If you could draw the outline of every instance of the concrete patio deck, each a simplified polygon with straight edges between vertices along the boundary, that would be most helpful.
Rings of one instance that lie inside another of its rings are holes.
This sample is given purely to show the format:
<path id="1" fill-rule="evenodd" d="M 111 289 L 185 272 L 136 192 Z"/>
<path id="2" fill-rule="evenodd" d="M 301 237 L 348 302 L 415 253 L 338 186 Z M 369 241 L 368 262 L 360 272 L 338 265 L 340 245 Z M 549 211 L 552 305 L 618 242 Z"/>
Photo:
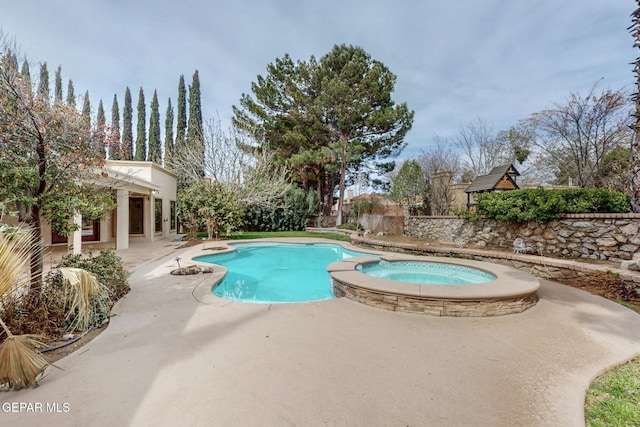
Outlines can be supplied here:
<path id="1" fill-rule="evenodd" d="M 100 336 L 47 370 L 38 388 L 1 394 L 0 425 L 39 426 L 173 426 L 177 425 L 264 426 L 298 425 L 391 426 L 421 425 L 446 426 L 583 426 L 584 391 L 597 374 L 640 353 L 640 316 L 622 306 L 573 288 L 543 280 L 537 305 L 523 313 L 491 318 L 447 318 L 393 312 L 362 305 L 344 298 L 314 303 L 278 305 L 256 305 L 206 298 L 204 303 L 193 297 L 211 285 L 212 275 L 172 276 L 176 255 L 185 260 L 202 252 L 201 246 L 179 249 L 171 241 L 163 240 L 120 253 L 126 263 L 138 264 L 130 279 L 132 291 L 115 306 L 110 325 Z M 20 403 L 33 405 L 16 413 Z"/>

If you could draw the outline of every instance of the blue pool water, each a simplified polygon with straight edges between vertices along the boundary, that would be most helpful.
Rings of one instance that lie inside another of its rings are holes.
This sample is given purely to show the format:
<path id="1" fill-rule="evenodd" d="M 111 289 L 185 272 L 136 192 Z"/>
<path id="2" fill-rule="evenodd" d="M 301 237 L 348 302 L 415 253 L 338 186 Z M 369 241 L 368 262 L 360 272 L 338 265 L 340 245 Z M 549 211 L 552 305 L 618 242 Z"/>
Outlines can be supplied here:
<path id="1" fill-rule="evenodd" d="M 476 284 L 489 282 L 495 280 L 496 276 L 491 273 L 471 267 L 444 263 L 427 262 L 397 261 L 391 262 L 381 261 L 378 263 L 364 264 L 358 268 L 360 272 L 376 277 L 392 280 L 420 284 L 455 285 Z"/>
<path id="2" fill-rule="evenodd" d="M 306 244 L 266 243 L 233 244 L 237 251 L 223 254 L 215 254 L 197 257 L 197 261 L 217 264 L 228 268 L 228 273 L 224 278 L 213 290 L 214 294 L 222 298 L 239 301 L 259 303 L 287 303 L 324 300 L 334 298 L 330 276 L 326 269 L 329 264 L 350 257 L 372 255 L 348 250 L 337 244 Z"/>

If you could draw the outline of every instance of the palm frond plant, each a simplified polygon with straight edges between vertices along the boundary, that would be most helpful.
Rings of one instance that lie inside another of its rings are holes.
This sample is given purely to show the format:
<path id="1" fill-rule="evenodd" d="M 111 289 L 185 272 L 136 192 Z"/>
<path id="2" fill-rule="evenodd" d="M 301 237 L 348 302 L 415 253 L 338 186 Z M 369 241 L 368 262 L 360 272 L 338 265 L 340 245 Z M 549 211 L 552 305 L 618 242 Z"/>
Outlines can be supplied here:
<path id="1" fill-rule="evenodd" d="M 36 379 L 44 370 L 48 363 L 36 350 L 44 346 L 39 336 L 30 334 L 20 335 L 13 335 L 0 316 L 0 325 L 7 336 L 0 345 L 0 386 L 15 390 L 30 386 L 35 387 L 37 383 Z M 24 274 L 29 258 L 29 244 L 32 234 L 27 231 L 15 233 L 9 239 L 0 229 L 0 297 L 10 296 L 28 280 Z"/>
<path id="2" fill-rule="evenodd" d="M 69 267 L 60 267 L 59 270 L 63 277 L 65 282 L 65 299 L 68 309 L 67 320 L 71 321 L 68 329 L 73 330 L 84 330 L 93 325 L 95 318 L 99 311 L 105 311 L 104 305 L 108 294 L 108 289 L 98 281 L 95 275 L 81 268 Z"/>
<path id="3" fill-rule="evenodd" d="M 0 346 L 0 387 L 16 390 L 30 386 L 37 387 L 37 378 L 44 370 L 48 366 L 48 362 L 44 358 L 37 350 L 45 347 L 44 343 L 40 341 L 41 337 L 33 334 L 13 335 L 0 317 L 0 324 L 7 336 Z"/>

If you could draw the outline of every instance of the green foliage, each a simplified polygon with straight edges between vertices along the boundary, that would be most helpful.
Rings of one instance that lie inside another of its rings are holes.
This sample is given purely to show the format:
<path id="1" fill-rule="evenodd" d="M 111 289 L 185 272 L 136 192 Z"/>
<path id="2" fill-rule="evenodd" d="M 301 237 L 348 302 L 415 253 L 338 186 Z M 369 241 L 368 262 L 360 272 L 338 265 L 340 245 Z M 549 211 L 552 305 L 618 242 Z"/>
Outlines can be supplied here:
<path id="1" fill-rule="evenodd" d="M 393 181 L 392 187 L 389 198 L 406 208 L 410 208 L 416 205 L 418 199 L 422 200 L 426 198 L 427 187 L 423 171 L 417 161 L 411 160 L 403 163 L 397 175 Z"/>
<path id="2" fill-rule="evenodd" d="M 65 300 L 59 296 L 63 291 L 64 278 L 59 269 L 61 267 L 81 268 L 95 275 L 99 283 L 103 285 L 106 292 L 92 296 L 89 301 L 91 317 L 88 325 L 96 327 L 101 325 L 104 319 L 108 318 L 111 306 L 129 291 L 128 274 L 124 267 L 120 258 L 113 249 L 102 250 L 96 257 L 91 250 L 83 255 L 66 254 L 61 261 L 48 275 L 46 279 L 48 285 L 46 296 L 49 301 L 47 305 L 55 312 L 68 312 L 68 306 L 56 308 L 52 306 L 56 304 L 62 304 Z M 59 325 L 63 330 L 75 324 L 77 319 L 73 313 L 65 318 L 64 325 Z"/>
<path id="3" fill-rule="evenodd" d="M 413 113 L 405 104 L 396 104 L 391 98 L 396 78 L 381 62 L 373 60 L 362 48 L 337 44 L 330 52 L 319 60 L 313 57 L 306 61 L 295 62 L 287 55 L 268 65 L 266 76 L 258 76 L 257 82 L 252 85 L 253 96 L 245 94 L 240 101 L 240 107 L 234 107 L 234 125 L 254 138 L 258 145 L 267 146 L 277 154 L 279 163 L 290 165 L 294 170 L 293 181 L 305 189 L 313 188 L 319 190 L 326 211 L 338 186 L 343 190 L 346 182 L 361 174 L 375 170 L 380 172 L 389 165 L 384 160 L 398 155 L 404 147 L 404 137 L 412 125 Z M 246 151 L 253 151 L 255 146 L 245 146 Z"/>
<path id="4" fill-rule="evenodd" d="M 317 196 L 314 192 L 305 193 L 302 189 L 295 187 L 291 187 L 280 200 L 272 200 L 269 206 L 263 204 L 259 205 L 251 205 L 247 206 L 244 221 L 247 228 L 254 231 L 299 231 L 304 230 L 307 224 L 308 217 L 316 214 Z"/>
<path id="5" fill-rule="evenodd" d="M 133 159 L 137 161 L 147 161 L 146 138 L 146 107 L 143 89 L 141 86 L 139 93 L 137 108 L 137 133 L 135 143 L 135 151 Z"/>
<path id="6" fill-rule="evenodd" d="M 161 150 L 160 123 L 159 104 L 156 90 L 154 93 L 151 104 L 149 138 L 149 146 L 148 161 L 161 165 L 162 161 Z"/>
<path id="7" fill-rule="evenodd" d="M 133 136 L 132 119 L 133 115 L 132 106 L 132 99 L 129 87 L 127 87 L 125 91 L 123 113 L 122 147 L 124 160 L 131 160 L 134 152 L 133 141 L 134 141 Z"/>
<path id="8" fill-rule="evenodd" d="M 625 213 L 630 211 L 630 198 L 624 194 L 601 189 L 585 189 L 547 190 L 541 188 L 529 190 L 520 190 L 479 194 L 475 196 L 477 200 L 477 214 L 505 222 L 511 221 L 515 222 L 536 221 L 542 223 L 565 214 L 594 213 Z"/>
<path id="9" fill-rule="evenodd" d="M 178 216 L 192 237 L 196 238 L 198 231 L 202 228 L 206 228 L 210 239 L 217 236 L 221 233 L 227 233 L 236 229 L 242 225 L 242 207 L 233 191 L 226 185 L 216 182 L 210 182 L 206 180 L 202 180 L 178 194 Z"/>

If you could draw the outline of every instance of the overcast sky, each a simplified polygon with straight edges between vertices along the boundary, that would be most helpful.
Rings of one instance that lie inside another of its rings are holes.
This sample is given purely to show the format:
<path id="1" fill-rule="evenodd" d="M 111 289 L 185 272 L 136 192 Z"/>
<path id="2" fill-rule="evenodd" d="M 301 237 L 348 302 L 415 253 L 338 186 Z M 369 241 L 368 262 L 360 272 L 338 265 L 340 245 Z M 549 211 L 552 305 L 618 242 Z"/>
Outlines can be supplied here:
<path id="1" fill-rule="evenodd" d="M 61 64 L 65 91 L 67 80 L 72 78 L 77 96 L 88 90 L 94 112 L 102 98 L 108 122 L 114 93 L 122 109 L 125 87 L 131 87 L 135 112 L 139 87 L 143 87 L 148 109 L 154 90 L 158 90 L 162 128 L 168 97 L 175 106 L 179 76 L 183 73 L 188 86 L 195 69 L 199 69 L 204 119 L 220 116 L 224 127 L 230 126 L 231 108 L 275 59 L 288 54 L 294 59 L 308 60 L 311 55 L 322 57 L 336 44 L 357 45 L 388 67 L 398 77 L 393 98 L 396 103 L 406 102 L 415 113 L 414 126 L 405 139 L 409 145 L 401 157 L 408 158 L 431 146 L 434 133 L 445 138 L 455 134 L 460 124 L 481 118 L 493 125 L 495 131 L 506 129 L 535 112 L 566 100 L 570 92 L 585 94 L 600 78 L 599 89 L 633 89 L 634 80 L 630 64 L 638 53 L 627 30 L 636 2 L 631 0 L 222 0 L 0 0 L 0 26 L 5 36 L 11 36 L 32 64 L 31 74 L 37 76 L 37 64 L 46 60 L 52 81 L 55 69 Z"/>

